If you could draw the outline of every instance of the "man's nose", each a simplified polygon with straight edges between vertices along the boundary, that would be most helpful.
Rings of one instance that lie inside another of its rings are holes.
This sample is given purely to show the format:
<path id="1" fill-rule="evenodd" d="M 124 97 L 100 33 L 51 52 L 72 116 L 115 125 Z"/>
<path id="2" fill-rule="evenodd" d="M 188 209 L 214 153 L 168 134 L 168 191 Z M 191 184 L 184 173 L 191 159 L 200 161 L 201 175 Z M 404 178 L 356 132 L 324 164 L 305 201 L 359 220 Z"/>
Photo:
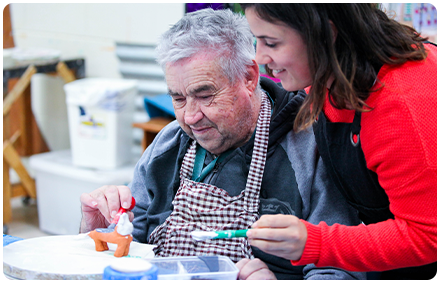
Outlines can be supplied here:
<path id="1" fill-rule="evenodd" d="M 185 124 L 189 125 L 193 125 L 195 124 L 203 118 L 203 114 L 200 108 L 200 106 L 198 102 L 197 102 L 193 99 L 188 99 L 187 102 L 185 109 L 185 113 L 184 117 L 185 121 Z"/>

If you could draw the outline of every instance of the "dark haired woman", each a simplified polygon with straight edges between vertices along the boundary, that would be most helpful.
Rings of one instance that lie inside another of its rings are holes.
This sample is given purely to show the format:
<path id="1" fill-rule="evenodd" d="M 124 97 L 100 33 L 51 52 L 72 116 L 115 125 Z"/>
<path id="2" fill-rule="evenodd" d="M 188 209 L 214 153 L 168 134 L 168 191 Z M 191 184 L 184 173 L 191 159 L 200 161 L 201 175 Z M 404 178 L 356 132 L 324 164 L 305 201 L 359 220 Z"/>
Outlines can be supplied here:
<path id="1" fill-rule="evenodd" d="M 341 191 L 349 203 L 357 209 L 364 224 L 354 227 L 339 225 L 328 226 L 323 222 L 316 226 L 291 216 L 263 216 L 253 227 L 248 233 L 250 243 L 264 251 L 291 259 L 293 265 L 314 264 L 318 266 L 333 266 L 353 271 L 387 271 L 381 273 L 382 279 L 430 279 L 436 275 L 437 241 L 437 137 L 436 123 L 437 111 L 437 47 L 427 42 L 413 29 L 388 18 L 380 8 L 372 4 L 258 4 L 241 4 L 253 33 L 257 39 L 256 61 L 267 66 L 287 90 L 293 91 L 306 88 L 308 95 L 295 121 L 295 130 L 303 130 L 312 125 L 320 153 L 335 184 Z"/>

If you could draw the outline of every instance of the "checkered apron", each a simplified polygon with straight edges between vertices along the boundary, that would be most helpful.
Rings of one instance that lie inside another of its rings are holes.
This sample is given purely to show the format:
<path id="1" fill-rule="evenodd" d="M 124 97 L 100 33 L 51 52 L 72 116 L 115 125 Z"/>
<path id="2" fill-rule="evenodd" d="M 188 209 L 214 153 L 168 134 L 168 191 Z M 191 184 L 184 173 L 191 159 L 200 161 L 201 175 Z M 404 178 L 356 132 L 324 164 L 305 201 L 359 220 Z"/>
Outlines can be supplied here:
<path id="1" fill-rule="evenodd" d="M 180 172 L 180 186 L 173 201 L 174 210 L 164 223 L 155 229 L 150 236 L 149 243 L 157 246 L 154 250 L 156 257 L 215 255 L 221 255 L 229 257 L 232 261 L 237 262 L 243 258 L 253 258 L 252 250 L 246 238 L 216 239 L 201 241 L 194 241 L 189 233 L 194 230 L 211 231 L 248 229 L 259 217 L 258 213 L 260 189 L 265 165 L 271 112 L 270 103 L 266 95 L 264 95 L 257 125 L 253 153 L 246 188 L 237 196 L 232 197 L 225 191 L 212 185 L 191 180 L 196 152 L 196 141 L 193 141 L 184 157 Z"/>

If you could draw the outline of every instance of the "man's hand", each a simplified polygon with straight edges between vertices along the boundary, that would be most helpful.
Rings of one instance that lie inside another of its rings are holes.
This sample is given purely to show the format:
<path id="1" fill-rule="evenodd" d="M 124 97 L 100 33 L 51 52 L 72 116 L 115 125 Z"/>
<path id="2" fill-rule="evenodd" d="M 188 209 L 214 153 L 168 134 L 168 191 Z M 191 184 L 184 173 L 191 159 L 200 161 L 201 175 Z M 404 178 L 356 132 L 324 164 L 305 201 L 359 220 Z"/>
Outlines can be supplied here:
<path id="1" fill-rule="evenodd" d="M 80 233 L 85 233 L 93 230 L 97 228 L 106 228 L 111 223 L 112 219 L 118 211 L 121 206 L 126 209 L 130 208 L 132 197 L 130 189 L 126 186 L 116 186 L 110 185 L 101 187 L 90 193 L 83 193 L 80 198 L 81 203 L 82 217 L 80 228 Z M 133 221 L 134 215 L 131 211 L 127 211 L 130 221 Z"/>
<path id="2" fill-rule="evenodd" d="M 247 234 L 248 240 L 250 245 L 254 246 L 267 253 L 290 260 L 299 260 L 301 257 L 304 250 L 307 239 L 307 228 L 298 218 L 292 215 L 264 215 L 252 225 L 252 229 L 248 230 Z"/>
<path id="3" fill-rule="evenodd" d="M 238 279 L 241 280 L 275 280 L 277 279 L 272 271 L 270 271 L 268 267 L 264 262 L 259 259 L 249 259 L 245 258 L 236 263 L 236 265 L 239 270 Z"/>

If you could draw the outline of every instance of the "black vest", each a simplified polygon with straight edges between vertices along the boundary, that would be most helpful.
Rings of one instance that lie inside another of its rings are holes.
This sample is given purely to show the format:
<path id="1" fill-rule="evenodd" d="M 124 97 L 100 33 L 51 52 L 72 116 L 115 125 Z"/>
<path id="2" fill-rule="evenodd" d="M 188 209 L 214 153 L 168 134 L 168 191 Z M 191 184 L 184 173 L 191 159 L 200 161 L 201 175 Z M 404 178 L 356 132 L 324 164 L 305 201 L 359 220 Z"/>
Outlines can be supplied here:
<path id="1" fill-rule="evenodd" d="M 321 112 L 317 122 L 315 122 L 313 127 L 318 148 L 331 179 L 341 192 L 346 199 L 359 213 L 360 219 L 366 224 L 381 222 L 394 217 L 389 208 L 389 199 L 383 188 L 379 185 L 377 174 L 367 168 L 365 157 L 361 148 L 360 131 L 361 113 L 356 112 L 353 123 L 332 123 L 326 120 L 325 114 Z M 431 279 L 435 276 L 437 269 L 437 262 L 423 266 L 397 269 L 378 273 L 368 273 L 370 279 L 406 279 L 410 280 Z"/>

